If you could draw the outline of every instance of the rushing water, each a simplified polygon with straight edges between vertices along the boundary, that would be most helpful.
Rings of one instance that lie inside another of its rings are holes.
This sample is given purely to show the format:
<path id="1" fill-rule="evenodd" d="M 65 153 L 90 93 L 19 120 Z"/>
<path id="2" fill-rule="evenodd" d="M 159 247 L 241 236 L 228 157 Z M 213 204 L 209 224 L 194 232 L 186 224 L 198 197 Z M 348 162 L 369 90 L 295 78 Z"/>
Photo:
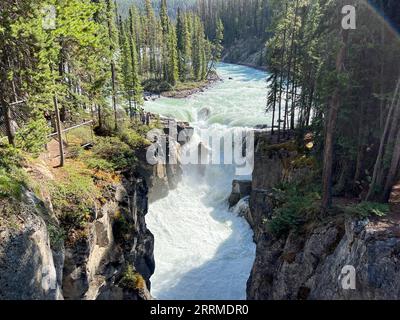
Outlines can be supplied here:
<path id="1" fill-rule="evenodd" d="M 236 211 L 229 211 L 227 202 L 231 189 L 232 179 L 247 179 L 251 177 L 235 177 L 235 168 L 231 165 L 214 165 L 207 166 L 204 177 L 192 166 L 184 166 L 183 180 L 176 190 L 171 191 L 168 197 L 150 205 L 149 213 L 146 219 L 149 228 L 155 236 L 155 251 L 156 269 L 152 279 L 152 295 L 159 299 L 177 300 L 182 299 L 227 299 L 238 300 L 246 298 L 246 284 L 255 256 L 255 245 L 252 240 L 253 233 L 245 220 L 237 215 Z M 185 99 L 170 99 L 164 98 L 146 103 L 145 109 L 152 112 L 190 122 L 197 132 L 187 147 L 197 148 L 202 131 L 221 133 L 226 136 L 234 130 L 268 123 L 269 119 L 265 114 L 266 76 L 264 72 L 243 66 L 219 64 L 218 72 L 223 81 L 204 92 Z"/>

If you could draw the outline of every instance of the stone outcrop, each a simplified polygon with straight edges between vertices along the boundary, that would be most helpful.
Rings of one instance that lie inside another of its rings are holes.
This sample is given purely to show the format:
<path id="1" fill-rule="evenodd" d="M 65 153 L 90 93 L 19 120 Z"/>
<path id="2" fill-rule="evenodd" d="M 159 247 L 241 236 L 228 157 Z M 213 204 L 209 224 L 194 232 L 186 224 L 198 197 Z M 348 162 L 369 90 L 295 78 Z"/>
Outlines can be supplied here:
<path id="1" fill-rule="evenodd" d="M 46 223 L 39 208 L 41 204 L 40 200 L 30 193 L 25 191 L 20 203 L 13 208 L 19 211 L 12 214 L 15 214 L 6 225 L 0 225 L 0 300 L 23 300 L 27 299 L 40 300 L 47 300 L 62 299 L 61 280 L 58 276 L 57 270 L 59 266 L 57 260 L 54 256 L 51 248 Z M 0 209 L 5 211 L 5 207 L 1 206 Z"/>
<path id="2" fill-rule="evenodd" d="M 393 212 L 400 212 L 400 181 L 397 183 L 396 183 L 392 189 L 392 191 L 390 196 L 389 203 Z"/>
<path id="3" fill-rule="evenodd" d="M 247 38 L 249 39 L 235 41 L 230 47 L 224 50 L 224 54 L 222 59 L 224 62 L 237 64 L 265 70 L 268 68 L 264 65 L 265 49 L 261 42 L 260 44 L 260 39 L 254 38 Z"/>
<path id="4" fill-rule="evenodd" d="M 232 191 L 230 196 L 228 200 L 229 206 L 231 208 L 238 204 L 241 199 L 245 197 L 250 196 L 252 188 L 252 181 L 242 180 L 234 180 L 232 184 Z"/>
<path id="5" fill-rule="evenodd" d="M 46 205 L 31 192 L 25 191 L 22 202 L 13 208 L 15 216 L 9 218 L 8 224 L 0 226 L 0 299 L 31 300 L 56 300 L 60 299 L 83 300 L 107 299 L 112 300 L 127 299 L 131 300 L 152 299 L 150 293 L 150 278 L 154 271 L 155 265 L 153 254 L 154 241 L 153 236 L 146 226 L 145 219 L 148 208 L 148 189 L 144 180 L 136 177 L 131 173 L 127 173 L 121 183 L 111 187 L 106 203 L 96 209 L 96 215 L 86 228 L 88 233 L 72 243 L 67 242 L 56 245 L 50 245 L 49 229 L 58 223 L 50 206 Z M 125 288 L 119 284 L 128 265 L 133 267 L 144 282 L 140 288 Z"/>
<path id="6" fill-rule="evenodd" d="M 367 299 L 398 299 L 400 295 L 400 219 L 398 212 L 384 218 L 361 219 L 342 214 L 306 225 L 301 231 L 291 231 L 288 235 L 277 238 L 268 232 L 265 222 L 272 218 L 274 206 L 271 189 L 284 181 L 295 181 L 307 175 L 307 168 L 290 165 L 297 153 L 287 145 L 269 146 L 268 136 L 264 134 L 257 137 L 252 191 L 249 201 L 249 207 L 243 214 L 249 222 L 255 233 L 254 238 L 257 245 L 256 259 L 247 286 L 247 297 L 252 300 L 305 299 L 327 300 L 332 299 L 350 300 Z M 349 288 L 347 284 L 352 274 L 350 270 L 355 270 L 355 289 Z"/>
<path id="7" fill-rule="evenodd" d="M 93 300 L 106 297 L 111 300 L 128 299 L 138 300 L 146 296 L 128 292 L 120 287 L 118 282 L 128 265 L 133 265 L 135 269 L 146 280 L 146 290 L 150 288 L 150 278 L 154 271 L 155 266 L 153 254 L 153 236 L 146 227 L 145 218 L 148 207 L 147 193 L 148 189 L 143 179 L 137 178 L 128 173 L 121 184 L 115 186 L 115 191 L 112 198 L 98 210 L 96 220 L 89 226 L 89 235 L 66 248 L 65 253 L 63 288 L 64 298 L 76 300 L 81 299 Z"/>
<path id="8" fill-rule="evenodd" d="M 257 243 L 257 257 L 248 284 L 247 294 L 249 299 L 265 300 L 292 299 L 345 300 L 352 299 L 356 300 L 365 299 L 398 299 L 400 292 L 399 260 L 400 256 L 400 227 L 390 219 L 383 221 L 364 220 L 356 221 L 350 219 L 335 221 L 314 227 L 309 233 L 300 235 L 293 232 L 284 238 L 275 239 L 266 233 Z M 347 265 L 355 269 L 355 289 L 348 289 L 344 284 L 344 269 Z"/>
<path id="9" fill-rule="evenodd" d="M 166 155 L 165 159 L 165 163 L 160 163 L 153 165 L 148 163 L 147 154 L 147 150 L 143 150 L 139 155 L 139 159 L 140 165 L 138 169 L 139 174 L 144 178 L 149 189 L 149 202 L 152 203 L 166 197 L 170 190 L 175 190 L 182 177 L 182 171 L 180 161 L 180 150 L 185 141 L 178 141 L 178 136 L 182 131 L 189 132 L 190 130 L 189 124 L 184 122 L 177 122 L 176 120 L 167 118 L 160 118 L 162 127 L 163 125 L 163 130 L 158 135 L 157 139 L 165 150 L 161 150 Z M 172 156 L 174 159 L 170 160 Z"/>

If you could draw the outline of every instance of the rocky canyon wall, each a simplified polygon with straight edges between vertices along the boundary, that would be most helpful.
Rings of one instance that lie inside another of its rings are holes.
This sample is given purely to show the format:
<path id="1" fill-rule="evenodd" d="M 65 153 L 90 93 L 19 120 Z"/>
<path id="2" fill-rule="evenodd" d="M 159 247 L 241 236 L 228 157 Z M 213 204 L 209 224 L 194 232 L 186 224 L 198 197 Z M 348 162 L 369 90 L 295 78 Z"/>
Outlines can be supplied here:
<path id="1" fill-rule="evenodd" d="M 310 173 L 307 167 L 292 166 L 293 160 L 298 156 L 296 151 L 284 144 L 272 146 L 268 133 L 258 133 L 256 141 L 255 165 L 250 196 L 241 200 L 248 204 L 240 211 L 254 230 L 254 240 L 257 245 L 256 259 L 247 286 L 247 297 L 251 300 L 308 299 L 325 300 L 332 299 L 347 300 L 372 299 L 400 299 L 400 214 L 396 211 L 384 217 L 358 218 L 342 214 L 322 219 L 317 219 L 300 230 L 294 230 L 283 236 L 275 237 L 268 231 L 267 222 L 273 217 L 274 203 L 272 195 L 273 189 L 283 182 L 295 182 Z M 354 287 L 347 276 L 352 276 L 351 271 L 354 271 L 355 280 Z M 232 198 L 238 198 L 235 194 Z"/>
<path id="2" fill-rule="evenodd" d="M 0 300 L 30 300 L 34 299 L 47 300 L 65 299 L 70 300 L 150 300 L 151 277 L 155 268 L 153 252 L 154 248 L 154 237 L 147 228 L 145 218 L 148 211 L 149 201 L 154 201 L 167 195 L 170 189 L 175 188 L 181 177 L 180 165 L 148 165 L 144 154 L 140 154 L 139 167 L 122 173 L 118 182 L 110 183 L 104 190 L 100 204 L 93 204 L 94 217 L 90 221 L 85 229 L 85 234 L 71 240 L 59 239 L 56 244 L 51 242 L 50 238 L 58 238 L 53 233 L 53 226 L 58 226 L 59 222 L 53 209 L 51 196 L 43 188 L 38 195 L 28 190 L 24 190 L 22 197 L 15 205 L 0 206 L 0 210 L 9 210 L 8 222 L 0 225 Z M 33 168 L 36 180 L 47 180 L 51 174 L 43 165 Z"/>

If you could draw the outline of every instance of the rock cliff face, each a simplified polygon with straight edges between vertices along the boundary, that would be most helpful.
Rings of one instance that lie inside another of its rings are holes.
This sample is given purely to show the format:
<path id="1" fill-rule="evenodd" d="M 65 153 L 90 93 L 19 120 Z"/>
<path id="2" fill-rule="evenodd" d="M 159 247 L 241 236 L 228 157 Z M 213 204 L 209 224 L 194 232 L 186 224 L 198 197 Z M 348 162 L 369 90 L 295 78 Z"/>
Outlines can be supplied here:
<path id="1" fill-rule="evenodd" d="M 189 124 L 182 122 L 177 122 L 176 120 L 162 117 L 161 122 L 164 127 L 163 131 L 158 136 L 159 141 L 164 145 L 166 150 L 162 150 L 165 152 L 166 158 L 165 164 L 160 163 L 156 165 L 150 165 L 146 158 L 146 152 L 139 154 L 140 166 L 138 170 L 140 175 L 144 178 L 149 189 L 149 202 L 151 203 L 166 197 L 170 191 L 176 188 L 182 177 L 182 171 L 180 163 L 180 150 L 181 146 L 184 142 L 178 142 L 178 134 L 182 131 L 188 132 Z M 174 157 L 174 161 L 170 161 L 170 157 Z M 173 144 L 174 148 L 171 148 L 171 144 Z"/>
<path id="2" fill-rule="evenodd" d="M 265 300 L 292 299 L 345 300 L 374 299 L 398 299 L 400 295 L 399 261 L 400 257 L 400 227 L 390 219 L 383 221 L 372 221 L 368 220 L 356 221 L 349 220 L 338 221 L 316 226 L 308 234 L 300 235 L 293 233 L 282 239 L 276 239 L 266 234 L 259 238 L 257 245 L 257 257 L 248 284 L 248 299 Z M 355 289 L 346 289 L 343 269 L 347 266 L 353 267 L 355 271 Z"/>
<path id="3" fill-rule="evenodd" d="M 123 299 L 150 299 L 149 291 L 150 283 L 149 279 L 153 273 L 155 266 L 153 254 L 153 236 L 146 227 L 145 218 L 148 207 L 148 189 L 143 179 L 137 178 L 127 173 L 121 184 L 116 186 L 108 201 L 98 210 L 96 219 L 89 228 L 89 235 L 65 249 L 65 256 L 63 278 L 63 290 L 64 298 L 76 300 L 83 299 L 91 300 L 100 299 L 118 300 Z M 147 287 L 136 290 L 128 290 L 119 284 L 127 265 L 133 265 L 135 269 L 144 279 Z"/>
<path id="4" fill-rule="evenodd" d="M 255 233 L 254 239 L 257 244 L 256 259 L 248 282 L 247 293 L 248 299 L 277 299 L 400 299 L 400 213 L 394 213 L 384 218 L 359 219 L 340 215 L 327 220 L 310 224 L 301 233 L 293 231 L 286 236 L 277 239 L 267 231 L 265 222 L 272 217 L 273 205 L 271 189 L 282 181 L 294 181 L 306 173 L 304 169 L 291 169 L 287 166 L 294 152 L 285 148 L 270 148 L 266 151 L 265 146 L 269 144 L 267 135 L 259 134 L 257 140 L 252 190 L 247 210 L 242 209 L 242 213 L 249 222 Z M 348 289 L 347 285 L 350 278 L 349 268 L 355 271 L 355 289 Z"/>
<path id="5" fill-rule="evenodd" d="M 247 38 L 249 39 L 236 41 L 231 47 L 225 49 L 223 55 L 223 61 L 229 63 L 233 63 L 261 69 L 266 70 L 265 61 L 267 60 L 265 59 L 266 53 L 263 44 L 260 39 L 254 38 Z"/>
<path id="6" fill-rule="evenodd" d="M 62 298 L 61 282 L 57 278 L 57 262 L 50 247 L 50 243 L 46 224 L 38 207 L 40 201 L 31 194 L 25 192 L 20 204 L 14 207 L 19 210 L 12 219 L 10 225 L 4 225 L 0 226 L 0 300 L 8 299 L 17 300 L 31 299 L 40 300 L 53 300 Z M 5 209 L 2 205 L 1 210 Z"/>
<path id="7" fill-rule="evenodd" d="M 154 201 L 168 194 L 169 190 L 175 187 L 180 179 L 181 172 L 179 163 L 171 166 L 162 164 L 154 166 L 148 165 L 145 159 L 140 159 L 142 164 L 139 170 L 125 172 L 118 181 L 107 185 L 100 205 L 94 204 L 94 216 L 88 223 L 83 235 L 73 241 L 62 240 L 51 244 L 50 234 L 59 223 L 53 211 L 52 200 L 48 192 L 40 191 L 40 196 L 26 190 L 21 200 L 14 204 L 6 200 L 4 204 L 0 202 L 0 210 L 11 212 L 0 215 L 8 217 L 3 222 L 0 218 L 0 299 L 30 300 L 34 299 L 49 300 L 61 299 L 72 300 L 150 300 L 150 278 L 154 272 L 155 266 L 153 253 L 154 247 L 154 237 L 147 228 L 145 218 L 148 211 L 149 197 Z M 55 179 L 43 165 L 33 168 L 36 179 Z"/>
<path id="8" fill-rule="evenodd" d="M 106 203 L 96 209 L 96 216 L 87 228 L 87 235 L 72 243 L 61 244 L 51 247 L 48 233 L 50 219 L 54 223 L 55 219 L 50 207 L 45 205 L 32 193 L 26 191 L 21 203 L 18 207 L 20 211 L 15 214 L 17 218 L 12 224 L 0 227 L 0 299 L 17 299 L 21 300 L 42 299 L 48 300 L 61 299 L 85 300 L 104 299 L 116 300 L 123 299 L 151 299 L 149 292 L 150 284 L 149 280 L 154 271 L 155 266 L 153 254 L 154 241 L 153 236 L 146 227 L 145 218 L 148 208 L 148 189 L 144 179 L 135 177 L 132 173 L 127 173 L 121 183 L 113 186 Z M 136 288 L 127 288 L 119 284 L 128 265 L 133 266 L 138 275 L 144 279 L 144 284 Z"/>

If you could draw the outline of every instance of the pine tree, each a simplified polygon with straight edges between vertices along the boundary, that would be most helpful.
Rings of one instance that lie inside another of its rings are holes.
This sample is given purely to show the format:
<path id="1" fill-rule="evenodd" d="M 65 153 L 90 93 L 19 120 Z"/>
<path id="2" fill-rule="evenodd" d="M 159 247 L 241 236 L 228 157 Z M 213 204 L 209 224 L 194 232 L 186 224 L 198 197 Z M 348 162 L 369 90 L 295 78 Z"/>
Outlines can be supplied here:
<path id="1" fill-rule="evenodd" d="M 168 82 L 173 86 L 175 86 L 179 78 L 178 60 L 177 43 L 175 29 L 173 25 L 171 24 L 168 29 L 168 58 L 169 56 L 168 65 Z"/>
<path id="2" fill-rule="evenodd" d="M 214 43 L 215 49 L 215 59 L 217 62 L 221 60 L 222 53 L 224 46 L 223 48 L 224 32 L 224 27 L 221 19 L 219 18 L 218 18 L 216 31 L 216 35 Z"/>
<path id="3" fill-rule="evenodd" d="M 215 38 L 212 45 L 211 56 L 211 62 L 209 67 L 206 78 L 210 72 L 215 70 L 216 64 L 217 63 L 221 60 L 223 48 L 224 31 L 224 27 L 221 19 L 218 19 L 216 25 Z"/>
<path id="4" fill-rule="evenodd" d="M 144 39 L 146 39 L 145 53 L 143 54 L 147 55 L 146 59 L 149 63 L 147 71 L 151 77 L 152 76 L 156 75 L 157 71 L 157 62 L 156 55 L 157 47 L 156 49 L 157 35 L 157 31 L 158 27 L 153 8 L 151 4 L 151 0 L 145 0 L 145 17 L 144 21 L 145 27 Z"/>
<path id="5" fill-rule="evenodd" d="M 185 79 L 189 79 L 193 77 L 192 62 L 191 58 L 192 56 L 192 45 L 191 36 L 192 38 L 191 29 L 191 20 L 188 14 L 186 14 L 185 17 L 183 39 L 184 37 L 184 45 L 183 56 L 185 69 L 184 71 Z"/>
<path id="6" fill-rule="evenodd" d="M 118 56 L 117 58 L 118 48 L 118 34 L 116 26 L 115 8 L 111 0 L 106 0 L 107 10 L 107 22 L 109 34 L 110 57 L 111 77 L 111 88 L 112 102 L 114 113 L 115 130 L 118 130 L 117 101 L 117 71 L 116 67 Z"/>
<path id="7" fill-rule="evenodd" d="M 187 76 L 185 58 L 185 49 L 186 41 L 185 37 L 186 29 L 186 24 L 180 8 L 178 9 L 177 18 L 177 22 L 176 29 L 177 39 L 178 61 L 178 68 L 181 82 L 185 81 Z"/>
<path id="8" fill-rule="evenodd" d="M 167 11 L 167 7 L 166 0 L 162 0 L 160 10 L 160 23 L 162 34 L 162 42 L 161 40 L 162 46 L 161 50 L 162 52 L 162 66 L 163 80 L 171 84 L 172 80 L 170 78 L 171 74 L 170 69 L 170 51 L 171 47 L 170 40 L 171 42 L 169 27 L 170 23 Z"/>
<path id="9" fill-rule="evenodd" d="M 143 90 L 139 74 L 138 60 L 137 51 L 137 47 L 135 39 L 134 19 L 135 19 L 134 11 L 130 9 L 130 19 L 129 23 L 130 27 L 130 44 L 129 42 L 131 57 L 131 63 L 132 83 L 133 99 L 136 110 L 138 106 L 143 105 Z"/>

